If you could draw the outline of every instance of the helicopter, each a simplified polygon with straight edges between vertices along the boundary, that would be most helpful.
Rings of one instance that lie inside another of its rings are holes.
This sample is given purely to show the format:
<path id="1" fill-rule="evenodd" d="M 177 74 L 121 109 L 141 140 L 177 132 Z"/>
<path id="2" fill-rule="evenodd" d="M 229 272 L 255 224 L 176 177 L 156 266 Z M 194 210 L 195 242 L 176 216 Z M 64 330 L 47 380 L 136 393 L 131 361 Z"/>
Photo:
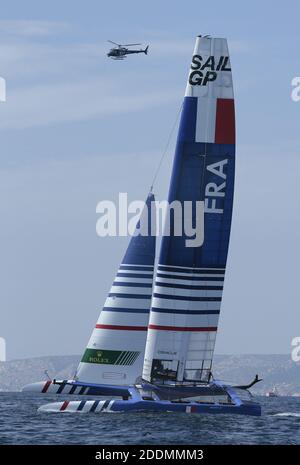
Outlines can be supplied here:
<path id="1" fill-rule="evenodd" d="M 144 49 L 136 50 L 131 50 L 126 47 L 128 47 L 140 45 L 142 44 L 118 44 L 110 40 L 107 41 L 117 46 L 111 49 L 107 55 L 109 57 L 115 60 L 122 60 L 127 57 L 125 56 L 130 54 L 145 53 L 147 56 L 149 45 Z"/>

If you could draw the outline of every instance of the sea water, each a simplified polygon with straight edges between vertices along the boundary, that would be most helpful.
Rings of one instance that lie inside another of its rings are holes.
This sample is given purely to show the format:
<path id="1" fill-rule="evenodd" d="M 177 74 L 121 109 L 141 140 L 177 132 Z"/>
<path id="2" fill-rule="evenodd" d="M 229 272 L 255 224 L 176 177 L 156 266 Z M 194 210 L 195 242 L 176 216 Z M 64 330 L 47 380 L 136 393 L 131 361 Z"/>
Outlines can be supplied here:
<path id="1" fill-rule="evenodd" d="M 0 392 L 0 444 L 91 444 L 95 445 L 120 444 L 150 444 L 154 445 L 173 444 L 300 444 L 300 398 L 295 397 L 257 398 L 262 406 L 263 412 L 261 417 L 251 417 L 235 415 L 210 415 L 178 413 L 66 413 L 41 413 L 37 412 L 38 407 L 46 403 L 57 400 L 59 396 L 50 396 L 5 392 Z M 62 396 L 59 400 L 66 400 L 68 396 Z M 75 395 L 68 398 L 75 400 Z"/>

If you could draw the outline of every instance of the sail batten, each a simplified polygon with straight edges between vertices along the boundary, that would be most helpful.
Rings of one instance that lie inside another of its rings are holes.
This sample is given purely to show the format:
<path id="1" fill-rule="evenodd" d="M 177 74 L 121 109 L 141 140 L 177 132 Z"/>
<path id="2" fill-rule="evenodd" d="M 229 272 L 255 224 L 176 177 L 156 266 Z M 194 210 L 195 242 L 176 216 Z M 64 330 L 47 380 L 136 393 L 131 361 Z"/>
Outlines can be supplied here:
<path id="1" fill-rule="evenodd" d="M 175 235 L 175 218 L 171 219 L 170 235 L 163 237 L 153 292 L 143 370 L 143 379 L 154 383 L 164 381 L 178 382 L 199 381 L 206 382 L 210 381 L 212 361 L 221 304 L 230 234 L 233 199 L 235 153 L 235 125 L 233 91 L 230 61 L 226 39 L 203 37 L 197 37 L 189 73 L 176 146 L 168 200 L 170 204 L 174 201 L 179 201 L 183 208 L 186 201 L 190 201 L 195 206 L 196 202 L 204 202 L 204 239 L 201 246 L 186 247 L 187 234 Z M 196 208 L 192 209 L 193 226 L 197 223 Z"/>

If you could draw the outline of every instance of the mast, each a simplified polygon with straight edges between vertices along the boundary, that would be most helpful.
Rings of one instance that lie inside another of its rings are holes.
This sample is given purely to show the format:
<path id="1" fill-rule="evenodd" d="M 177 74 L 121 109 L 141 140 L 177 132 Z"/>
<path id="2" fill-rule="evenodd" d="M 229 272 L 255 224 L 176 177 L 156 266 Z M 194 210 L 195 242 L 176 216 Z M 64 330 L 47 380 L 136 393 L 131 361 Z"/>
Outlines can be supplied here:
<path id="1" fill-rule="evenodd" d="M 153 280 L 155 253 L 155 235 L 151 235 L 151 218 L 155 219 L 155 211 L 150 210 L 155 208 L 154 195 L 150 192 L 135 233 L 131 239 L 128 247 L 117 273 L 103 308 L 100 313 L 97 323 L 93 331 L 76 373 L 76 380 L 88 383 L 122 385 L 133 384 L 142 372 L 145 345 L 151 300 Z M 141 224 L 146 224 L 146 231 L 148 235 L 137 235 Z"/>
<path id="2" fill-rule="evenodd" d="M 226 39 L 205 37 L 198 36 L 189 73 L 178 135 L 168 199 L 170 204 L 177 199 L 183 208 L 185 200 L 193 202 L 192 218 L 194 226 L 196 219 L 196 201 L 204 202 L 204 240 L 201 246 L 187 247 L 186 240 L 190 238 L 183 233 L 180 237 L 175 235 L 174 216 L 171 220 L 171 234 L 162 238 L 159 262 L 157 270 L 151 308 L 143 369 L 143 379 L 152 382 L 206 382 L 210 380 L 212 362 L 220 310 L 230 234 L 233 200 L 235 152 L 235 125 L 233 91 L 230 61 Z"/>

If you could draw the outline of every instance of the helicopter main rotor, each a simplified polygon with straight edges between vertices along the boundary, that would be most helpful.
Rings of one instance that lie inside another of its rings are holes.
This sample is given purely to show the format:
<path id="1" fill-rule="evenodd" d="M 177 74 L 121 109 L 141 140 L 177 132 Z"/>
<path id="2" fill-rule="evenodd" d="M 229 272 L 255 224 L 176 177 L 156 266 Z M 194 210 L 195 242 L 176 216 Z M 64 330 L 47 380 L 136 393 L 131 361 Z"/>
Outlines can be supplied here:
<path id="1" fill-rule="evenodd" d="M 141 45 L 141 43 L 127 44 L 120 44 L 113 42 L 115 41 L 108 40 L 108 42 L 109 42 L 119 47 L 119 48 L 123 47 L 134 46 Z"/>

